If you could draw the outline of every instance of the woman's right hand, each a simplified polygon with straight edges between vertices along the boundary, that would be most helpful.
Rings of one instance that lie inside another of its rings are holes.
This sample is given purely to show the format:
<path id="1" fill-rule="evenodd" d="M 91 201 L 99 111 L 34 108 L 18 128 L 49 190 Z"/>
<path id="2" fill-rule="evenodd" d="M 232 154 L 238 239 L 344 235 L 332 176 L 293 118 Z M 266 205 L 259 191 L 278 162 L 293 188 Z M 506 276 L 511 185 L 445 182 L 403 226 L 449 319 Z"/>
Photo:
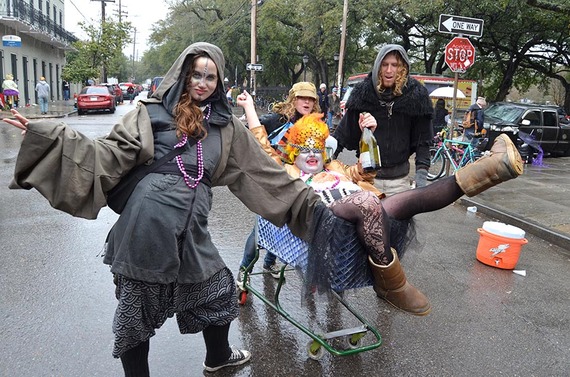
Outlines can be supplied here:
<path id="1" fill-rule="evenodd" d="M 29 121 L 29 120 L 20 114 L 17 110 L 13 109 L 12 108 L 11 112 L 14 116 L 17 119 L 15 120 L 7 118 L 2 119 L 5 123 L 10 124 L 22 130 L 22 135 L 25 135 Z"/>

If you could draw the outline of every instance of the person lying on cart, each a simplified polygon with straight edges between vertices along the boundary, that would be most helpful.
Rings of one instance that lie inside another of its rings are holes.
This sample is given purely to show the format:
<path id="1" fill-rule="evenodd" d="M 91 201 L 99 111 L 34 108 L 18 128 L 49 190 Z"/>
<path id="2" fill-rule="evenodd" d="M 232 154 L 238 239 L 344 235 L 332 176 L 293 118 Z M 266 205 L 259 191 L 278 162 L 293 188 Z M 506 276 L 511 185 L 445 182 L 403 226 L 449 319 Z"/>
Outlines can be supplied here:
<path id="1" fill-rule="evenodd" d="M 326 163 L 325 144 L 329 131 L 320 114 L 309 114 L 297 121 L 285 134 L 287 145 L 282 151 L 290 159 L 283 165 L 290 176 L 300 179 L 311 186 L 336 216 L 354 223 L 356 231 L 368 254 L 368 259 L 374 280 L 373 287 L 378 296 L 401 310 L 417 315 L 427 315 L 432 308 L 426 296 L 408 282 L 396 252 L 390 243 L 391 221 L 396 220 L 406 220 L 417 214 L 437 210 L 449 205 L 463 195 L 473 196 L 499 183 L 515 178 L 523 172 L 522 160 L 516 148 L 508 137 L 504 134 L 497 138 L 491 150 L 491 154 L 457 171 L 455 175 L 442 179 L 428 186 L 407 191 L 385 198 L 369 181 L 374 178 L 364 173 L 359 165 L 348 166 L 337 160 Z M 267 133 L 258 120 L 251 96 L 245 92 L 238 96 L 237 103 L 244 108 L 250 130 L 275 161 L 281 161 L 272 148 L 268 148 Z M 327 276 L 325 261 L 333 259 L 319 253 L 333 252 L 331 247 L 309 251 L 309 271 L 318 264 L 319 276 Z M 360 127 L 375 127 L 375 118 L 362 116 Z M 315 278 L 308 273 L 307 279 L 311 285 Z M 319 290 L 329 288 L 317 282 Z M 334 224 L 329 231 L 334 231 Z"/>

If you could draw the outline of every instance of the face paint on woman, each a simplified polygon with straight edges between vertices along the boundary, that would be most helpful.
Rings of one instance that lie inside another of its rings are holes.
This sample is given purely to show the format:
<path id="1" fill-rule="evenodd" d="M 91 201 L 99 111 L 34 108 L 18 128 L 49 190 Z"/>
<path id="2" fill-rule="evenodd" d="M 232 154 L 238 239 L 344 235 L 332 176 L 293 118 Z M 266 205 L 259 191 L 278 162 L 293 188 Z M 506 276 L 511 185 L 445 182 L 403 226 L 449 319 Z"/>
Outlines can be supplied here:
<path id="1" fill-rule="evenodd" d="M 313 151 L 302 151 L 296 158 L 294 164 L 302 171 L 307 174 L 314 174 L 322 171 L 324 166 L 323 158 L 322 153 L 316 153 Z"/>
<path id="2" fill-rule="evenodd" d="M 189 93 L 192 99 L 198 102 L 202 102 L 211 96 L 216 89 L 218 81 L 217 68 L 214 62 L 210 59 L 206 57 L 200 57 L 195 60 L 193 69 L 190 73 L 191 76 L 189 86 Z"/>

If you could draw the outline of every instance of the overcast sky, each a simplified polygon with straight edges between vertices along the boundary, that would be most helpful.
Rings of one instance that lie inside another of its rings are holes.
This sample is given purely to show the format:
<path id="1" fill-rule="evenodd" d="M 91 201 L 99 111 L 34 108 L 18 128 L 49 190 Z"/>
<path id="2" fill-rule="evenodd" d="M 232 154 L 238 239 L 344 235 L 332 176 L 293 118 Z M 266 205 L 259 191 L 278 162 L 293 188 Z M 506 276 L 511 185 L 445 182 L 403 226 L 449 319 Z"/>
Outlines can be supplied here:
<path id="1" fill-rule="evenodd" d="M 106 18 L 111 17 L 116 20 L 118 20 L 119 1 L 121 6 L 123 17 L 130 21 L 137 30 L 136 35 L 136 45 L 134 48 L 136 58 L 139 60 L 147 49 L 147 40 L 150 35 L 153 22 L 167 18 L 168 8 L 165 0 L 116 0 L 113 2 L 106 2 L 105 12 Z M 84 22 L 91 25 L 99 25 L 101 20 L 101 12 L 102 6 L 100 0 L 95 1 L 91 0 L 65 0 L 65 28 L 76 35 L 79 39 L 85 39 L 86 36 L 77 22 Z M 124 54 L 130 57 L 133 53 L 133 42 L 124 49 Z"/>

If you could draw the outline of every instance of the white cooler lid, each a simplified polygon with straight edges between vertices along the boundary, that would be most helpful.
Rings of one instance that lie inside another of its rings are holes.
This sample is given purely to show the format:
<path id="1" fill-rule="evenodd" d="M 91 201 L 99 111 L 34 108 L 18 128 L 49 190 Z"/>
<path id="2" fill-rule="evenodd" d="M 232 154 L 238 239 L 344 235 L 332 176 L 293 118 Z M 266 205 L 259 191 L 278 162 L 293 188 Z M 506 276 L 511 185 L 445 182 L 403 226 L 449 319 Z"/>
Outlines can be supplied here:
<path id="1" fill-rule="evenodd" d="M 486 221 L 483 224 L 482 228 L 486 231 L 493 234 L 509 238 L 517 239 L 521 239 L 525 237 L 525 231 L 517 227 L 503 223 L 499 222 Z"/>

